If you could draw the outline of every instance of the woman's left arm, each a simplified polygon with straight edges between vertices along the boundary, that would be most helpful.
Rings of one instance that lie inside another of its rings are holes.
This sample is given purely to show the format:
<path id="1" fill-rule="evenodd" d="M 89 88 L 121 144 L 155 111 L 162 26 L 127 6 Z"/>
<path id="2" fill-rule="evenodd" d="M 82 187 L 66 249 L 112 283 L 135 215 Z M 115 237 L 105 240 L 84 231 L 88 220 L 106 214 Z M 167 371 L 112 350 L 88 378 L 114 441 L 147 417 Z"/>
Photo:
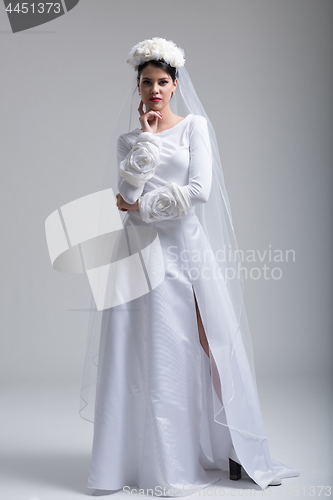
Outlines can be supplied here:
<path id="1" fill-rule="evenodd" d="M 159 188 L 149 191 L 138 199 L 139 210 L 142 218 L 145 222 L 152 222 L 156 220 L 163 220 L 182 217 L 186 215 L 191 207 L 208 201 L 211 189 L 212 179 L 212 153 L 208 128 L 207 121 L 203 116 L 195 115 L 195 119 L 190 126 L 189 136 L 190 158 L 189 184 L 182 186 L 177 185 L 176 183 L 170 182 Z"/>

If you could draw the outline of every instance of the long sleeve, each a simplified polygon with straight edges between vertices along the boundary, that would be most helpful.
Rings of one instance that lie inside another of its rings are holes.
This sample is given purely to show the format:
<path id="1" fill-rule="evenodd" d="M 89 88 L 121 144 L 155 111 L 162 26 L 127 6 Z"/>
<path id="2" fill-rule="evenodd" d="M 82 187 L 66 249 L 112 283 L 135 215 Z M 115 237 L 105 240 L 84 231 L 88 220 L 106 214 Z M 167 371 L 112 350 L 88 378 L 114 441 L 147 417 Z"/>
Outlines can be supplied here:
<path id="1" fill-rule="evenodd" d="M 191 207 L 208 201 L 211 189 L 212 179 L 212 153 L 207 121 L 204 117 L 196 115 L 195 120 L 189 132 L 189 147 L 190 153 L 189 176 L 189 183 L 184 186 L 179 186 L 172 181 L 159 188 L 152 190 L 139 198 L 138 204 L 141 217 L 145 222 L 152 222 L 155 220 L 161 220 L 182 217 L 186 215 Z"/>
<path id="2" fill-rule="evenodd" d="M 123 133 L 117 140 L 118 187 L 119 192 L 125 201 L 130 204 L 134 204 L 141 195 L 146 181 L 154 175 L 156 168 L 160 162 L 160 152 L 163 144 L 161 138 L 155 134 L 148 132 L 141 132 L 136 139 L 131 148 Z"/>

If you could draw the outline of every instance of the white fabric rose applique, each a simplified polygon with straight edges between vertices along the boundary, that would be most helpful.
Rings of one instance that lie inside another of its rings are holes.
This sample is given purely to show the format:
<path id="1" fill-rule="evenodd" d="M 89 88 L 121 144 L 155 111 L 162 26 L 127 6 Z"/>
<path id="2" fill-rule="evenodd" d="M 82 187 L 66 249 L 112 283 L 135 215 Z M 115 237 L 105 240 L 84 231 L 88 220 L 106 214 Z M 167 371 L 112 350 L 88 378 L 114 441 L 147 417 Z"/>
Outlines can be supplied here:
<path id="1" fill-rule="evenodd" d="M 150 132 L 141 132 L 137 138 L 131 150 L 120 164 L 120 175 L 130 184 L 139 188 L 143 187 L 147 180 L 153 177 L 156 168 L 160 162 L 160 153 L 163 143 L 161 138 Z"/>
<path id="2" fill-rule="evenodd" d="M 138 203 L 142 220 L 148 223 L 153 221 L 177 218 L 187 215 L 188 211 L 192 205 L 186 186 L 180 186 L 172 182 L 168 182 L 162 187 L 151 190 L 139 198 Z"/>

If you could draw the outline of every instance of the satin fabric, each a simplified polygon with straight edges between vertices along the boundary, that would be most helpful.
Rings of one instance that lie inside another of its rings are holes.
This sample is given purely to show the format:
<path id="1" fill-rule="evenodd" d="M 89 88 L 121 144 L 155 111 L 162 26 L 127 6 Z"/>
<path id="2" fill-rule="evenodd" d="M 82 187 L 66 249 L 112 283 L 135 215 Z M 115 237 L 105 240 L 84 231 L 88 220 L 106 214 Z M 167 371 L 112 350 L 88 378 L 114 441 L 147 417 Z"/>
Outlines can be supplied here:
<path id="1" fill-rule="evenodd" d="M 103 311 L 99 353 L 92 456 L 88 481 L 88 488 L 112 490 L 131 485 L 160 492 L 157 488 L 177 489 L 187 496 L 196 488 L 209 486 L 216 481 L 210 474 L 209 469 L 228 470 L 229 453 L 232 443 L 247 474 L 263 489 L 276 477 L 298 476 L 299 472 L 271 458 L 263 424 L 258 396 L 241 336 L 231 340 L 234 318 L 224 280 L 219 275 L 216 263 L 208 257 L 210 248 L 193 206 L 208 200 L 211 183 L 211 153 L 207 144 L 207 131 L 202 117 L 190 114 L 171 129 L 155 134 L 163 143 L 159 163 L 152 178 L 147 181 L 143 188 L 132 186 L 119 177 L 118 181 L 119 191 L 126 201 L 133 204 L 140 196 L 169 182 L 174 182 L 180 186 L 187 186 L 192 205 L 186 216 L 148 223 L 143 221 L 139 211 L 128 211 L 124 221 L 124 230 L 132 232 L 143 226 L 153 227 L 157 231 L 163 255 L 165 278 L 161 284 L 139 298 Z M 218 370 L 218 377 L 214 376 L 210 362 L 199 341 L 194 295 L 195 294 L 210 349 Z M 123 134 L 117 144 L 118 166 L 127 155 L 141 131 L 137 129 L 127 134 Z M 223 411 L 216 416 L 214 412 L 214 399 L 220 396 L 225 404 Z M 131 287 L 131 276 L 125 274 L 123 278 Z M 233 349 L 231 359 L 229 355 L 231 345 Z"/>

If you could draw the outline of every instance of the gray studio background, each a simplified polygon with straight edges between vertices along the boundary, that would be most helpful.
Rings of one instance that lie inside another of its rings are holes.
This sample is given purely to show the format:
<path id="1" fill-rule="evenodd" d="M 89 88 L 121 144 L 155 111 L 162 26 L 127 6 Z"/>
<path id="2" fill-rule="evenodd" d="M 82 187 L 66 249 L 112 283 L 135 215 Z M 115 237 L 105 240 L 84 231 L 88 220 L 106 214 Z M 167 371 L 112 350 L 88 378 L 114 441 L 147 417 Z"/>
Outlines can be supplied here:
<path id="1" fill-rule="evenodd" d="M 307 389 L 318 395 L 324 384 L 330 383 L 332 372 L 332 204 L 332 86 L 333 6 L 331 0 L 212 0 L 195 2 L 191 0 L 149 1 L 82 0 L 71 12 L 52 22 L 21 33 L 11 34 L 5 11 L 0 7 L 1 80 L 1 307 L 1 348 L 0 377 L 5 392 L 20 387 L 26 395 L 42 384 L 51 393 L 56 382 L 60 392 L 67 386 L 73 386 L 71 408 L 76 415 L 79 403 L 79 390 L 86 346 L 90 292 L 86 276 L 57 273 L 52 269 L 46 244 L 44 225 L 47 216 L 62 205 L 100 189 L 99 175 L 105 167 L 111 131 L 128 91 L 133 69 L 126 64 L 128 50 L 140 40 L 155 36 L 171 39 L 185 50 L 186 65 L 197 92 L 215 128 L 239 246 L 243 251 L 295 250 L 295 262 L 244 262 L 244 267 L 281 267 L 282 279 L 245 279 L 245 298 L 254 347 L 259 392 L 265 413 L 271 390 L 279 391 L 279 380 L 288 381 L 291 392 L 288 402 L 297 412 L 299 391 Z M 14 406 L 22 416 L 39 399 L 26 397 L 24 407 L 17 401 Z M 276 419 L 277 426 L 288 425 L 288 408 L 281 405 L 279 409 L 282 420 Z M 306 405 L 299 418 L 309 418 Z M 321 402 L 310 397 L 308 404 Z"/>

